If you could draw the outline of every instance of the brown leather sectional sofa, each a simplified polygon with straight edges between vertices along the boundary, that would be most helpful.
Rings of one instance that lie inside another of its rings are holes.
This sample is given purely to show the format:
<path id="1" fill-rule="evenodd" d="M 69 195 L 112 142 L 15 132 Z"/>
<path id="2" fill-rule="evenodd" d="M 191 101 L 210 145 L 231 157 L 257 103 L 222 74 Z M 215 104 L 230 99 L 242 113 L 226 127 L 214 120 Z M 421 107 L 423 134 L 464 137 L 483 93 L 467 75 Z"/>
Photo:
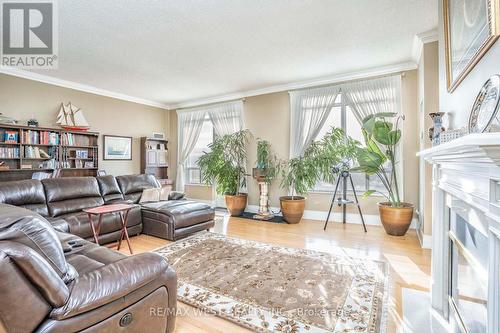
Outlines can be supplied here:
<path id="1" fill-rule="evenodd" d="M 29 180 L 0 183 L 0 332 L 172 332 L 175 324 L 176 300 L 176 274 L 163 257 L 153 253 L 144 253 L 128 257 L 110 249 L 92 243 L 93 235 L 86 215 L 81 209 L 126 201 L 136 205 L 129 214 L 128 231 L 130 235 L 145 233 L 173 240 L 213 226 L 214 210 L 207 205 L 184 199 L 182 193 L 172 192 L 167 202 L 139 204 L 143 189 L 160 186 L 155 178 L 149 175 L 115 176 Z M 99 242 L 104 244 L 119 239 L 121 223 L 118 214 L 107 214 L 103 220 Z"/>
<path id="2" fill-rule="evenodd" d="M 135 235 L 143 233 L 170 240 L 175 240 L 195 232 L 211 228 L 214 224 L 214 210 L 206 204 L 184 199 L 182 193 L 172 191 L 167 202 L 139 204 L 143 190 L 160 186 L 153 175 L 139 175 L 91 177 L 74 177 L 39 180 L 26 180 L 0 183 L 0 202 L 26 208 L 36 212 L 43 216 L 58 230 L 76 235 L 87 240 L 92 240 L 93 235 L 87 214 L 81 211 L 86 208 L 121 202 L 127 202 L 137 205 L 129 213 L 127 228 L 129 235 Z M 121 228 L 121 223 L 118 213 L 104 215 L 99 240 L 100 244 L 110 243 L 119 239 Z"/>
<path id="3" fill-rule="evenodd" d="M 176 274 L 163 257 L 153 253 L 144 253 L 128 257 L 105 247 L 97 245 L 70 234 L 56 231 L 45 218 L 35 212 L 22 208 L 0 203 L 0 332 L 165 332 L 172 332 L 175 325 L 176 297 Z M 32 208 L 38 203 L 28 203 Z M 153 315 L 161 312 L 164 316 Z"/>

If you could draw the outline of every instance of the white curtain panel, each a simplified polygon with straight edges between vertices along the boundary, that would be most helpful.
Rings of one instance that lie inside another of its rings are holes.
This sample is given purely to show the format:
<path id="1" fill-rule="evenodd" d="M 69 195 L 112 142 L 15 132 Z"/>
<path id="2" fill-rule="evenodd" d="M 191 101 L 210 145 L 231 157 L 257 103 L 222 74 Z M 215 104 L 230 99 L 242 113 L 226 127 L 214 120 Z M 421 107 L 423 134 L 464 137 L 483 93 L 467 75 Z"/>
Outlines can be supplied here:
<path id="1" fill-rule="evenodd" d="M 328 117 L 338 95 L 340 91 L 340 86 L 330 86 L 328 87 L 300 90 L 290 92 L 291 117 L 290 138 L 290 158 L 301 156 L 304 152 L 316 138 Z"/>
<path id="2" fill-rule="evenodd" d="M 215 133 L 218 136 L 222 136 L 227 134 L 231 134 L 239 131 L 243 129 L 243 101 L 241 100 L 209 106 L 206 109 L 213 124 Z"/>
<path id="3" fill-rule="evenodd" d="M 365 117 L 372 114 L 383 112 L 393 112 L 399 114 L 401 113 L 401 74 L 391 76 L 359 81 L 355 81 L 348 83 L 342 85 L 342 92 L 343 96 L 347 101 L 360 124 Z"/>
<path id="4" fill-rule="evenodd" d="M 390 76 L 366 80 L 350 82 L 342 85 L 342 93 L 358 121 L 361 125 L 363 120 L 367 115 L 383 112 L 392 112 L 399 115 L 402 114 L 401 105 L 401 94 L 402 76 L 400 74 Z M 404 182 L 402 181 L 403 173 L 403 144 L 401 143 L 398 147 L 395 154 L 396 166 L 401 199 L 404 199 Z"/>
<path id="5" fill-rule="evenodd" d="M 178 163 L 177 168 L 176 189 L 179 191 L 184 191 L 185 183 L 185 164 L 189 155 L 192 151 L 197 142 L 201 132 L 206 113 L 204 111 L 196 110 L 177 110 L 178 120 Z"/>

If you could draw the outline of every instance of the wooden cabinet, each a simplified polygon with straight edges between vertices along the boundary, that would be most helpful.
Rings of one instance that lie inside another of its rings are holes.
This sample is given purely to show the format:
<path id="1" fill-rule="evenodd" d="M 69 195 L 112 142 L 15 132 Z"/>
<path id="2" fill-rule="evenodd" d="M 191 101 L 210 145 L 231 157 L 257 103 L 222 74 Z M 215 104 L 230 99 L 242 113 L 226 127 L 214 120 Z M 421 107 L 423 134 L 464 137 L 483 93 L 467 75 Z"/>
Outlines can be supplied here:
<path id="1" fill-rule="evenodd" d="M 146 137 L 141 137 L 141 173 L 151 174 L 155 175 L 159 179 L 168 179 L 168 141 L 166 140 L 150 138 Z"/>

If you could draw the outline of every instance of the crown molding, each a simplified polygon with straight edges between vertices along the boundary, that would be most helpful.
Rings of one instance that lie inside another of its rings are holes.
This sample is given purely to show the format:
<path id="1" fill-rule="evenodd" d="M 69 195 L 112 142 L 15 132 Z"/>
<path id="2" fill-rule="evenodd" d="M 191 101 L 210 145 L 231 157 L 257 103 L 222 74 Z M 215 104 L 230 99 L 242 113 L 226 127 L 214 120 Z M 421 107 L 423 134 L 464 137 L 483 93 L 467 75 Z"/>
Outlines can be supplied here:
<path id="1" fill-rule="evenodd" d="M 438 31 L 437 29 L 433 29 L 416 35 L 414 37 L 412 52 L 412 58 L 414 62 L 418 65 L 419 64 L 423 49 L 423 45 L 429 43 L 433 42 L 438 41 Z"/>
<path id="2" fill-rule="evenodd" d="M 128 95 L 107 90 L 88 85 L 82 84 L 76 82 L 64 80 L 45 75 L 34 73 L 29 71 L 12 68 L 9 68 L 0 66 L 0 73 L 8 75 L 22 78 L 45 83 L 57 86 L 71 89 L 117 99 L 135 103 L 159 108 L 168 110 L 170 109 L 169 105 Z"/>
<path id="3" fill-rule="evenodd" d="M 169 109 L 176 109 L 192 107 L 240 99 L 247 97 L 255 96 L 285 91 L 301 89 L 325 85 L 338 83 L 361 79 L 397 73 L 417 69 L 417 64 L 412 61 L 393 65 L 378 67 L 360 71 L 334 75 L 314 79 L 305 81 L 300 81 L 251 90 L 243 91 L 201 99 L 190 100 L 184 102 L 171 104 Z"/>

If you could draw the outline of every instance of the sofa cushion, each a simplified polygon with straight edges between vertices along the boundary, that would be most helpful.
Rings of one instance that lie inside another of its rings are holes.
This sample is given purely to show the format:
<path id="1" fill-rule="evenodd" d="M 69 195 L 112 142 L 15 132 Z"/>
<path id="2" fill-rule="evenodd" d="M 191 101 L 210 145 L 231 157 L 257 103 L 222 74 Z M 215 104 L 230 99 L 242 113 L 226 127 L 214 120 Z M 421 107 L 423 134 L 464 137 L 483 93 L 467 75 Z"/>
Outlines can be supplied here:
<path id="1" fill-rule="evenodd" d="M 154 203 L 147 203 L 142 205 L 143 210 L 157 213 L 163 215 L 173 222 L 174 229 L 177 229 L 191 226 L 203 222 L 213 220 L 215 216 L 215 211 L 210 206 L 199 202 L 187 200 L 180 200 L 178 201 L 170 201 Z"/>
<path id="2" fill-rule="evenodd" d="M 125 199 L 131 200 L 135 203 L 139 202 L 141 195 L 144 189 L 153 188 L 157 188 L 161 186 L 154 175 L 141 174 L 139 175 L 135 175 L 117 176 L 116 179 L 120 187 L 121 192 L 124 196 Z"/>
<path id="3" fill-rule="evenodd" d="M 69 228 L 69 232 L 82 238 L 92 238 L 93 234 L 87 213 L 81 211 L 79 212 L 75 212 L 58 216 L 57 218 L 66 221 Z M 121 230 L 121 221 L 119 213 L 109 213 L 102 215 L 102 220 L 100 232 L 101 235 Z M 130 210 L 127 223 L 127 227 L 131 227 L 142 223 L 141 209 L 139 205 Z M 93 222 L 96 227 L 98 222 L 98 217 L 93 216 Z"/>
<path id="4" fill-rule="evenodd" d="M 39 180 L 33 180 L 29 180 L 13 181 L 0 183 L 0 203 L 4 203 L 22 207 L 34 211 L 43 216 L 48 216 L 48 212 L 43 185 Z"/>
<path id="5" fill-rule="evenodd" d="M 124 198 L 117 181 L 115 177 L 111 175 L 96 177 L 99 187 L 101 195 L 106 203 L 113 201 L 119 200 L 123 200 Z"/>
<path id="6" fill-rule="evenodd" d="M 66 178 L 59 178 L 42 180 L 50 216 L 55 217 L 70 213 L 81 211 L 82 209 L 100 206 L 104 204 L 104 200 L 101 196 L 97 180 L 93 177 L 70 177 Z"/>

